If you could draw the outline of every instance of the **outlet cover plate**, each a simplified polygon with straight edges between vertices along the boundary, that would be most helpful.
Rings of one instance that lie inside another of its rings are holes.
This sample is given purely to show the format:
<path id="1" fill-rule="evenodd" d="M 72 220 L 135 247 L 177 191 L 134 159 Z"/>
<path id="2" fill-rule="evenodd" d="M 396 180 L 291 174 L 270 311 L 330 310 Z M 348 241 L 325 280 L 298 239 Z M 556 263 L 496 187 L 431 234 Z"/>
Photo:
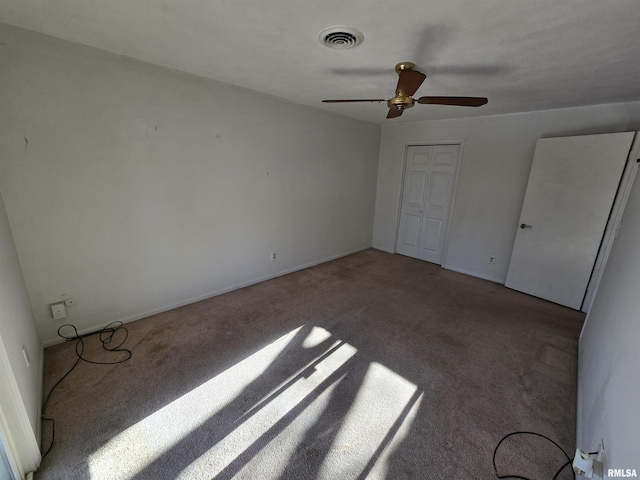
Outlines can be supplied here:
<path id="1" fill-rule="evenodd" d="M 58 320 L 66 318 L 66 311 L 64 302 L 58 302 L 60 303 L 51 304 L 50 306 L 52 314 L 54 320 Z"/>

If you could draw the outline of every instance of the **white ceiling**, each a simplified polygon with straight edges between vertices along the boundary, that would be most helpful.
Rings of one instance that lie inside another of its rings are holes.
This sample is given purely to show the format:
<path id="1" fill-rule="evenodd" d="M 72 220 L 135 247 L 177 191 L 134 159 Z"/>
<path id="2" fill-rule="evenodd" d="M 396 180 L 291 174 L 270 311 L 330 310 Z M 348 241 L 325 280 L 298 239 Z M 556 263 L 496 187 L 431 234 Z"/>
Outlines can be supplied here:
<path id="1" fill-rule="evenodd" d="M 0 21 L 53 36 L 247 88 L 325 110 L 376 123 L 388 123 L 504 113 L 640 100 L 640 6 L 636 0 L 234 0 L 0 0 Z M 464 95 L 489 97 L 489 104 L 478 108 L 417 105 L 398 119 L 386 120 L 387 107 L 383 104 L 321 104 L 325 98 L 392 98 L 397 80 L 394 64 L 412 60 L 428 78 L 415 95 Z M 318 35 L 323 28 L 336 25 L 354 26 L 365 34 L 364 44 L 350 50 L 333 50 L 319 44 Z"/>

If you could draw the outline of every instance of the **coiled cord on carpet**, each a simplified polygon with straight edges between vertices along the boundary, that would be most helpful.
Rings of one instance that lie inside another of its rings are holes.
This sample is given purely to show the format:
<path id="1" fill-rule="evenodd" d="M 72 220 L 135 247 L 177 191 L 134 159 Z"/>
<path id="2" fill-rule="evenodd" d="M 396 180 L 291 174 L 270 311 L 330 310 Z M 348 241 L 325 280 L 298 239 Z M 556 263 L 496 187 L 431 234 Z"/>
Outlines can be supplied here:
<path id="1" fill-rule="evenodd" d="M 503 442 L 503 441 L 512 436 L 517 435 L 532 435 L 540 437 L 554 444 L 559 449 L 562 451 L 567 460 L 556 472 L 552 479 L 553 480 L 557 480 L 562 471 L 568 466 L 571 466 L 573 462 L 573 458 L 569 457 L 568 453 L 557 443 L 545 435 L 539 433 L 527 431 L 516 431 L 503 436 L 494 449 L 493 456 L 493 466 L 497 479 L 507 479 L 532 480 L 528 478 L 520 475 L 499 475 L 496 463 L 496 456 L 498 449 Z M 576 479 L 575 473 L 572 468 L 573 479 Z M 594 454 L 598 452 L 592 452 L 589 454 Z"/>
<path id="2" fill-rule="evenodd" d="M 97 331 L 81 335 L 78 332 L 75 326 L 71 324 L 62 325 L 58 330 L 58 335 L 66 341 L 76 341 L 75 350 L 77 358 L 73 365 L 53 386 L 50 390 L 42 406 L 42 422 L 50 422 L 51 426 L 51 442 L 42 457 L 46 457 L 53 447 L 55 440 L 55 420 L 49 417 L 45 417 L 46 407 L 53 392 L 61 383 L 78 365 L 82 361 L 90 364 L 105 365 L 114 365 L 123 363 L 129 360 L 132 356 L 131 350 L 122 347 L 128 337 L 128 330 L 124 327 L 122 322 L 118 321 L 109 324 L 102 329 Z M 116 361 L 104 362 L 91 360 L 84 357 L 84 352 L 85 346 L 84 339 L 94 336 L 98 336 L 104 350 L 111 352 L 124 352 L 127 357 Z M 118 344 L 110 345 L 118 332 L 124 332 L 123 338 Z M 74 335 L 67 336 L 60 332 L 66 327 L 73 329 Z"/>

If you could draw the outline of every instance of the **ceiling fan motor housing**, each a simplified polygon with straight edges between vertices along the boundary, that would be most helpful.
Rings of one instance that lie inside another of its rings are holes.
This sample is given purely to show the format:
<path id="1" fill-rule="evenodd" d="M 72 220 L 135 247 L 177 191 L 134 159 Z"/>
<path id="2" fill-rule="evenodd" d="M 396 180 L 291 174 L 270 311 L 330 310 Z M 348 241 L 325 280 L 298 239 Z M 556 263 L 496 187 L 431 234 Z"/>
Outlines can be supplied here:
<path id="1" fill-rule="evenodd" d="M 389 109 L 394 108 L 398 110 L 404 110 L 410 108 L 414 106 L 415 102 L 413 98 L 408 96 L 398 96 L 388 100 L 388 105 Z"/>

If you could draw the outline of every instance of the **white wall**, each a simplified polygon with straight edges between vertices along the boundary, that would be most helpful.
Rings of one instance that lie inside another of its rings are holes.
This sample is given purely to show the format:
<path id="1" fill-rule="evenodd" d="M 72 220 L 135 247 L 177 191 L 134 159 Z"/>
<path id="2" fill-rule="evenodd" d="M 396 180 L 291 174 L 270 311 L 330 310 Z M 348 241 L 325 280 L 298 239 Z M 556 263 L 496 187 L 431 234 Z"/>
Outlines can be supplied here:
<path id="1" fill-rule="evenodd" d="M 585 450 L 597 450 L 600 439 L 604 440 L 606 461 L 605 468 L 634 468 L 640 473 L 640 416 L 637 412 L 640 401 L 640 297 L 639 293 L 640 274 L 640 178 L 636 178 L 622 220 L 622 225 L 614 244 L 598 291 L 581 336 L 579 347 L 577 446 Z"/>
<path id="2" fill-rule="evenodd" d="M 112 321 L 138 318 L 242 285 L 367 247 L 371 245 L 380 127 L 300 106 L 274 98 L 6 26 L 1 26 L 2 97 L 0 124 L 5 170 L 0 181 L 38 328 L 45 344 L 55 340 L 59 322 L 52 320 L 48 304 L 70 297 L 77 301 L 65 320 L 89 331 Z M 271 251 L 278 251 L 278 261 L 270 262 Z"/>
<path id="3" fill-rule="evenodd" d="M 373 242 L 374 247 L 391 252 L 395 252 L 395 246 L 405 149 L 406 145 L 429 141 L 462 140 L 463 149 L 458 189 L 453 212 L 448 251 L 444 267 L 503 283 L 506 276 L 536 142 L 538 138 L 636 130 L 640 129 L 640 102 L 627 104 L 618 104 L 517 114 L 386 125 L 382 128 Z M 488 257 L 496 255 L 496 264 L 488 264 Z"/>
<path id="4" fill-rule="evenodd" d="M 42 347 L 35 324 L 4 204 L 0 194 L 0 429 L 8 438 L 8 447 L 16 456 L 15 460 L 22 473 L 35 469 L 40 461 L 37 440 L 42 384 Z M 31 362 L 28 367 L 22 352 L 23 345 Z"/>

